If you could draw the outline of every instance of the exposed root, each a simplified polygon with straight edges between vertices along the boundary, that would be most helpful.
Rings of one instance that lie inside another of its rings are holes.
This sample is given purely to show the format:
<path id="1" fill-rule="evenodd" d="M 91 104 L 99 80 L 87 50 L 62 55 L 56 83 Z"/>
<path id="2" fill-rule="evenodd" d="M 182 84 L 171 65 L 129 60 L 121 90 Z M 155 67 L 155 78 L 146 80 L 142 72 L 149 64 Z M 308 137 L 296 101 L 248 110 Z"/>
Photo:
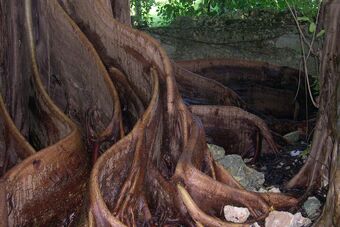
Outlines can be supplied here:
<path id="1" fill-rule="evenodd" d="M 242 99 L 245 102 L 247 110 L 263 118 L 269 125 L 271 129 L 279 133 L 287 133 L 296 130 L 296 125 L 306 120 L 306 113 L 313 117 L 316 110 L 308 101 L 309 97 L 306 97 L 304 92 L 299 92 L 296 100 L 295 93 L 298 85 L 299 75 L 299 71 L 285 67 L 282 67 L 266 63 L 242 60 L 228 59 L 202 59 L 198 60 L 193 60 L 177 62 L 178 65 L 190 71 L 198 74 L 206 78 L 214 80 L 235 91 Z M 289 129 L 284 125 L 288 120 L 292 121 Z"/>
<path id="2" fill-rule="evenodd" d="M 252 217 L 248 222 L 264 219 L 272 209 L 289 209 L 296 206 L 297 200 L 290 196 L 273 193 L 256 193 L 247 191 L 225 170 L 212 159 L 207 147 L 205 129 L 208 137 L 231 153 L 237 153 L 257 159 L 261 151 L 265 154 L 279 152 L 266 124 L 259 118 L 237 107 L 219 106 L 186 106 L 177 88 L 175 77 L 187 103 L 245 106 L 242 100 L 234 91 L 215 81 L 188 71 L 172 63 L 158 43 L 147 35 L 120 23 L 113 18 L 117 9 L 109 10 L 110 1 L 63 0 L 61 6 L 58 0 L 43 1 L 39 0 L 32 9 L 31 1 L 25 1 L 27 42 L 33 74 L 34 95 L 42 109 L 48 114 L 43 123 L 49 133 L 55 137 L 47 142 L 57 141 L 36 154 L 32 155 L 7 173 L 0 184 L 0 194 L 7 193 L 11 198 L 5 208 L 0 206 L 0 217 L 4 216 L 12 201 L 21 206 L 10 208 L 10 215 L 5 221 L 15 225 L 33 224 L 27 220 L 34 218 L 42 225 L 59 215 L 63 209 L 70 209 L 81 204 L 89 163 L 81 135 L 86 130 L 89 143 L 93 143 L 93 166 L 89 182 L 89 200 L 88 209 L 84 209 L 88 224 L 100 226 L 164 226 L 168 225 L 205 226 L 247 226 L 247 224 L 234 224 L 222 221 L 221 209 L 228 204 L 246 207 L 250 210 Z M 46 93 L 43 76 L 47 68 L 63 80 L 65 97 Z M 63 35 L 47 38 L 49 32 Z M 260 73 L 262 68 L 255 64 L 254 71 Z M 70 119 L 61 110 L 67 107 Z M 62 130 L 69 132 L 65 137 L 60 137 Z M 108 148 L 100 145 L 105 142 L 109 142 Z M 37 15 L 38 20 L 32 20 L 32 14 Z M 56 59 L 47 64 L 44 59 Z M 106 150 L 99 158 L 99 150 Z M 22 190 L 29 193 L 22 196 Z M 39 33 L 39 39 L 33 36 Z M 43 206 L 41 201 L 48 201 Z M 50 56 L 46 56 L 47 48 Z"/>
<path id="3" fill-rule="evenodd" d="M 196 104 L 197 105 L 207 104 L 212 105 L 223 105 L 230 106 L 245 107 L 244 101 L 232 90 L 224 86 L 218 82 L 201 76 L 185 69 L 179 65 L 173 63 L 175 74 L 176 81 L 178 85 L 181 95 L 185 102 L 190 105 Z"/>
<path id="4" fill-rule="evenodd" d="M 193 219 L 196 223 L 197 226 L 205 226 L 218 227 L 222 226 L 231 227 L 242 227 L 249 226 L 246 224 L 234 224 L 225 222 L 217 218 L 208 215 L 201 210 L 194 201 L 184 187 L 179 184 L 177 185 L 178 191 L 178 192 L 189 213 Z"/>
<path id="5" fill-rule="evenodd" d="M 258 117 L 243 110 L 236 107 L 210 106 L 190 106 L 189 108 L 192 112 L 194 114 L 200 117 L 203 122 L 204 127 L 208 137 L 213 141 L 210 142 L 222 146 L 226 151 L 226 153 L 236 153 L 246 157 L 252 156 L 255 161 L 261 152 L 266 153 L 277 153 L 278 151 L 276 143 L 275 143 L 269 130 L 265 123 Z M 262 136 L 266 143 L 262 150 Z M 248 153 L 252 151 L 252 155 Z M 242 140 L 242 143 L 238 142 Z"/>

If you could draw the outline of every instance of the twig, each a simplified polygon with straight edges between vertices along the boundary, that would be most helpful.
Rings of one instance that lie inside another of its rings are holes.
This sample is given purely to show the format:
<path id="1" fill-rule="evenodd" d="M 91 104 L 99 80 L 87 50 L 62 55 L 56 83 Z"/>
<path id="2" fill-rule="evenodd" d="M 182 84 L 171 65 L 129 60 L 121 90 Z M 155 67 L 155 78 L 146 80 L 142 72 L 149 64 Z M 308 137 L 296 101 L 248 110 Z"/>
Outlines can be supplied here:
<path id="1" fill-rule="evenodd" d="M 300 40 L 302 52 L 303 62 L 304 70 L 305 74 L 306 82 L 308 88 L 308 92 L 310 97 L 313 104 L 316 108 L 319 108 L 318 104 L 315 101 L 311 91 L 311 87 L 310 85 L 308 71 L 307 64 L 307 60 L 310 55 L 311 51 L 312 52 L 314 53 L 312 45 L 313 45 L 315 37 L 315 30 L 313 36 L 311 43 L 309 43 L 304 34 L 298 21 L 296 12 L 294 9 L 294 12 L 292 8 L 290 5 L 287 0 L 285 0 L 286 3 L 293 17 L 299 31 L 300 36 Z M 304 42 L 309 48 L 308 55 L 306 56 L 304 45 Z M 320 12 L 320 7 L 319 5 L 318 16 Z M 317 19 L 318 21 L 318 17 L 317 15 Z"/>

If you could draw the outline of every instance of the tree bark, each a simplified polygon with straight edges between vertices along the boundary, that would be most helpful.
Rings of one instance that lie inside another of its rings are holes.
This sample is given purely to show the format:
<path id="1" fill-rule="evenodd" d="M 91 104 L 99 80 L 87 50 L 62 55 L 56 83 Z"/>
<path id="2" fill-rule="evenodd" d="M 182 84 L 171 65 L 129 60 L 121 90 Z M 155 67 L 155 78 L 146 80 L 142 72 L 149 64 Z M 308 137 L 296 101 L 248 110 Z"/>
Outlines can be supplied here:
<path id="1" fill-rule="evenodd" d="M 131 26 L 130 6 L 130 0 L 121 1 L 119 0 L 110 0 L 112 5 L 113 16 L 120 22 L 129 26 Z M 140 9 L 139 10 L 140 12 Z"/>
<path id="2" fill-rule="evenodd" d="M 315 187 L 319 186 L 323 183 L 321 179 L 330 180 L 330 171 L 332 156 L 336 153 L 338 149 L 336 144 L 338 139 L 336 130 L 337 108 L 337 87 L 339 83 L 339 64 L 338 60 L 339 52 L 339 35 L 340 31 L 339 27 L 340 9 L 340 1 L 336 0 L 332 1 L 326 1 L 323 6 L 324 26 L 327 32 L 324 43 L 322 53 L 320 73 L 320 105 L 318 114 L 318 118 L 314 132 L 311 152 L 307 161 L 301 170 L 287 185 L 288 188 L 295 187 L 306 187 L 310 190 Z"/>
<path id="3" fill-rule="evenodd" d="M 333 0 L 324 2 L 324 26 L 326 30 L 326 34 L 322 54 L 320 81 L 321 91 L 320 97 L 319 123 L 326 134 L 330 142 L 329 146 L 324 145 L 318 152 L 322 155 L 324 154 L 320 152 L 326 152 L 329 158 L 328 165 L 328 177 L 329 181 L 327 199 L 323 212 L 316 226 L 340 226 L 340 154 L 339 156 L 340 148 L 340 127 L 340 60 L 339 62 L 340 54 L 340 0 Z M 320 168 L 316 163 L 314 168 L 319 168 L 315 170 L 314 169 L 316 177 L 320 175 Z M 313 145 L 315 148 L 320 141 L 320 139 L 314 136 Z M 313 180 L 314 175 L 310 176 Z"/>

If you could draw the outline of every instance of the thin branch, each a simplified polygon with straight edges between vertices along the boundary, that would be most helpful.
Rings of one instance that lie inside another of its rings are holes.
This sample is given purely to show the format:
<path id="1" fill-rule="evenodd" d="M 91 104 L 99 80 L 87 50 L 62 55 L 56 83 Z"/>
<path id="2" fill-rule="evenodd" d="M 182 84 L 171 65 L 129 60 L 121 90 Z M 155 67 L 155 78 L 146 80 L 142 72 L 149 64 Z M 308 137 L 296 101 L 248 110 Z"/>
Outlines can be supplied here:
<path id="1" fill-rule="evenodd" d="M 297 16 L 295 9 L 293 11 L 293 9 L 290 5 L 287 0 L 285 0 L 286 3 L 293 17 L 299 31 L 300 37 L 301 48 L 302 50 L 303 63 L 305 75 L 309 95 L 313 104 L 316 108 L 319 108 L 318 104 L 316 103 L 312 94 L 311 89 L 308 72 L 307 61 L 308 57 L 309 57 L 311 52 L 313 52 L 314 53 L 312 44 L 313 45 L 315 37 L 315 30 L 313 36 L 313 37 L 311 42 L 309 43 L 304 34 L 298 21 Z M 308 55 L 306 55 L 305 51 L 304 42 L 309 48 Z M 317 21 L 319 16 L 320 10 L 320 4 L 319 7 L 317 19 Z"/>

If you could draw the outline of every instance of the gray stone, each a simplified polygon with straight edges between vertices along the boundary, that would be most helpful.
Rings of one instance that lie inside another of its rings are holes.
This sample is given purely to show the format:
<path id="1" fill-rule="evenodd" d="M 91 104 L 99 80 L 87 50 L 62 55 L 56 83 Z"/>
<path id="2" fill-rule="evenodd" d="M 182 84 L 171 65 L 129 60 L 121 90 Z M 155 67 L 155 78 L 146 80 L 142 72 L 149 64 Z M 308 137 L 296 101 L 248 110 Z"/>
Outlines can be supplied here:
<path id="1" fill-rule="evenodd" d="M 213 157 L 216 161 L 224 158 L 225 156 L 225 152 L 224 148 L 213 144 L 207 144 Z"/>
<path id="2" fill-rule="evenodd" d="M 286 212 L 272 211 L 269 215 L 265 220 L 265 227 L 302 227 L 307 226 L 311 224 L 311 220 L 302 216 L 301 213 L 297 213 L 294 215 L 288 212 Z"/>
<path id="3" fill-rule="evenodd" d="M 258 189 L 262 186 L 265 181 L 265 177 L 264 174 L 246 166 L 246 165 L 242 159 L 242 157 L 238 155 L 228 155 L 221 159 L 217 161 L 228 170 L 231 175 L 243 186 L 248 190 L 252 190 L 253 191 Z"/>
<path id="4" fill-rule="evenodd" d="M 249 210 L 247 208 L 230 206 L 231 205 L 228 205 L 224 207 L 224 215 L 226 220 L 235 223 L 244 223 L 248 218 L 250 214 Z"/>
<path id="5" fill-rule="evenodd" d="M 297 50 L 299 50 L 301 47 L 299 40 L 299 35 L 295 34 L 286 34 L 284 35 L 283 35 L 277 39 L 276 44 L 275 44 L 277 48 L 287 48 Z"/>
<path id="6" fill-rule="evenodd" d="M 283 136 L 285 140 L 289 141 L 288 142 L 293 144 L 294 143 L 298 142 L 300 138 L 300 133 L 301 135 L 300 131 L 293 131 L 295 132 L 291 132 Z"/>
<path id="7" fill-rule="evenodd" d="M 316 197 L 309 197 L 303 205 L 303 207 L 307 215 L 310 219 L 314 219 L 319 216 L 320 212 L 321 203 L 320 202 Z"/>

